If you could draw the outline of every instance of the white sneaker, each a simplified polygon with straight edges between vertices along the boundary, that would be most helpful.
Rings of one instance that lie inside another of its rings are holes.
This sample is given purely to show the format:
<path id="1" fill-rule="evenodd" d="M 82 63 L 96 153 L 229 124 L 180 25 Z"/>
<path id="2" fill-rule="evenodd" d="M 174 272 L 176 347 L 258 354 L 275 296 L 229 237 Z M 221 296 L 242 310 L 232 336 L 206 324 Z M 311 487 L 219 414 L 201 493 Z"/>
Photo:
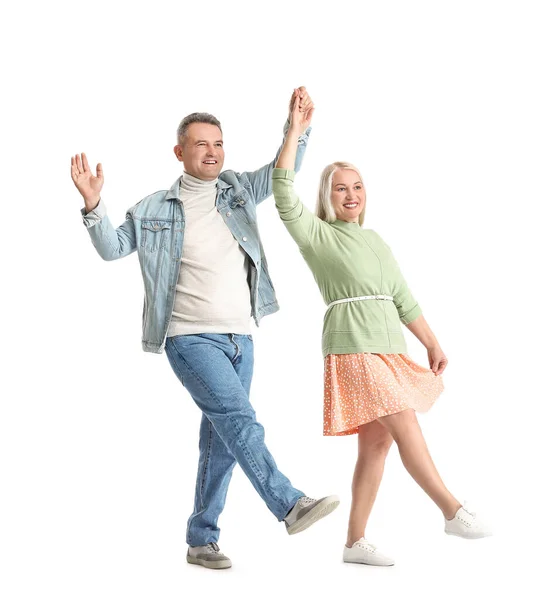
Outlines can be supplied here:
<path id="1" fill-rule="evenodd" d="M 377 548 L 371 544 L 363 537 L 354 543 L 352 547 L 344 546 L 343 555 L 343 561 L 349 563 L 356 563 L 377 566 L 390 566 L 394 565 L 394 560 L 378 552 Z"/>
<path id="2" fill-rule="evenodd" d="M 454 518 L 450 520 L 445 519 L 445 534 L 453 535 L 468 539 L 477 539 L 493 535 L 490 529 L 465 503 L 457 512 Z"/>
<path id="3" fill-rule="evenodd" d="M 322 518 L 330 514 L 340 503 L 338 496 L 333 495 L 317 500 L 304 496 L 300 498 L 284 519 L 288 534 L 292 535 L 303 531 Z"/>
<path id="4" fill-rule="evenodd" d="M 188 563 L 195 564 L 211 569 L 221 569 L 230 568 L 232 565 L 232 561 L 221 552 L 217 543 L 212 542 L 203 546 L 196 546 L 198 547 L 189 546 L 186 558 Z"/>

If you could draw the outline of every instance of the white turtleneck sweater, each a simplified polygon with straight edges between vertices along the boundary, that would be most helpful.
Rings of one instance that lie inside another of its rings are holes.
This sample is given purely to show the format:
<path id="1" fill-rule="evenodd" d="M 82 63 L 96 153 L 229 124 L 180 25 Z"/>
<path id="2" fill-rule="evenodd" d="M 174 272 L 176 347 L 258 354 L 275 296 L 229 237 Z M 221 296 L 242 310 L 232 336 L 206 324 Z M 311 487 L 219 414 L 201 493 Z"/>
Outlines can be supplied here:
<path id="1" fill-rule="evenodd" d="M 183 204 L 186 224 L 180 270 L 168 336 L 205 333 L 228 333 L 249 334 L 251 308 L 248 278 L 248 258 L 235 239 L 216 208 L 217 180 L 203 181 L 184 172 L 180 186 L 180 199 Z"/>

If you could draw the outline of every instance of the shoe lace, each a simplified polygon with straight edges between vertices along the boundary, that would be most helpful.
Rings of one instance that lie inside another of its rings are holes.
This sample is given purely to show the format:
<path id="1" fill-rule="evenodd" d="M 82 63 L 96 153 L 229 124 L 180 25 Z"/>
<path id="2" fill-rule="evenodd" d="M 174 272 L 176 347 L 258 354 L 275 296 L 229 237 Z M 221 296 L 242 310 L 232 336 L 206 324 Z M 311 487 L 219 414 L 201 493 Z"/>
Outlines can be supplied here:
<path id="1" fill-rule="evenodd" d="M 360 541 L 362 542 L 357 542 L 357 545 L 366 551 L 370 553 L 373 553 L 377 551 L 377 548 L 367 541 Z"/>
<path id="2" fill-rule="evenodd" d="M 297 501 L 299 502 L 301 506 L 308 506 L 311 504 L 315 503 L 317 501 L 314 499 L 309 497 L 303 496 Z"/>
<path id="3" fill-rule="evenodd" d="M 219 554 L 220 552 L 219 546 L 214 542 L 212 542 L 206 545 L 208 552 L 208 553 L 215 554 Z"/>

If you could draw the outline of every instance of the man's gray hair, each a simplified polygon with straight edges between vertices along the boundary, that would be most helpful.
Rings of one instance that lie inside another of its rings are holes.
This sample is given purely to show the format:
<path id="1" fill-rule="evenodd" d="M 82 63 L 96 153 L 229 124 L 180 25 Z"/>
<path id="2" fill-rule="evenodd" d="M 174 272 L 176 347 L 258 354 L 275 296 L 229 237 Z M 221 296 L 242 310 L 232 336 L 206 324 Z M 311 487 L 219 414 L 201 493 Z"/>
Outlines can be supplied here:
<path id="1" fill-rule="evenodd" d="M 195 123 L 205 123 L 217 126 L 220 130 L 222 132 L 221 124 L 217 118 L 208 113 L 201 112 L 197 112 L 189 115 L 182 119 L 177 130 L 177 140 L 179 145 L 183 146 L 187 133 L 187 129 L 190 124 Z"/>

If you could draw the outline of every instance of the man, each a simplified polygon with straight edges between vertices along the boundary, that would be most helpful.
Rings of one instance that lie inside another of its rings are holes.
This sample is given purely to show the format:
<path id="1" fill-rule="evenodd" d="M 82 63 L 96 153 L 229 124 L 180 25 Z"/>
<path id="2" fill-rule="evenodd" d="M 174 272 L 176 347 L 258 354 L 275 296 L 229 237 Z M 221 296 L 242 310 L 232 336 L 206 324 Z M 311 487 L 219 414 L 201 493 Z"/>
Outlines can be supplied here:
<path id="1" fill-rule="evenodd" d="M 176 158 L 184 165 L 184 173 L 169 189 L 146 197 L 127 212 L 125 222 L 115 230 L 108 219 L 100 194 L 104 181 L 101 163 L 93 176 L 84 153 L 71 158 L 71 176 L 84 200 L 83 219 L 97 252 L 106 260 L 120 259 L 137 249 L 145 287 L 142 342 L 144 351 L 158 353 L 164 350 L 175 373 L 202 411 L 199 448 L 200 452 L 194 507 L 187 529 L 188 562 L 216 569 L 231 567 L 231 561 L 218 548 L 219 529 L 216 522 L 223 509 L 233 468 L 237 461 L 272 513 L 285 524 L 289 534 L 298 533 L 334 510 L 340 502 L 335 495 L 314 501 L 295 488 L 279 470 L 264 441 L 264 429 L 257 421 L 249 397 L 253 366 L 253 344 L 250 332 L 250 316 L 258 324 L 262 317 L 279 310 L 257 227 L 256 205 L 271 195 L 271 175 L 280 150 L 272 162 L 253 172 L 238 173 L 228 170 L 221 173 L 224 157 L 221 125 L 215 117 L 206 113 L 193 113 L 182 120 L 177 132 Z M 289 115 L 296 97 L 300 97 L 300 110 L 310 113 L 314 104 L 302 86 L 292 93 Z M 295 171 L 300 168 L 310 131 L 310 127 L 299 137 Z"/>

